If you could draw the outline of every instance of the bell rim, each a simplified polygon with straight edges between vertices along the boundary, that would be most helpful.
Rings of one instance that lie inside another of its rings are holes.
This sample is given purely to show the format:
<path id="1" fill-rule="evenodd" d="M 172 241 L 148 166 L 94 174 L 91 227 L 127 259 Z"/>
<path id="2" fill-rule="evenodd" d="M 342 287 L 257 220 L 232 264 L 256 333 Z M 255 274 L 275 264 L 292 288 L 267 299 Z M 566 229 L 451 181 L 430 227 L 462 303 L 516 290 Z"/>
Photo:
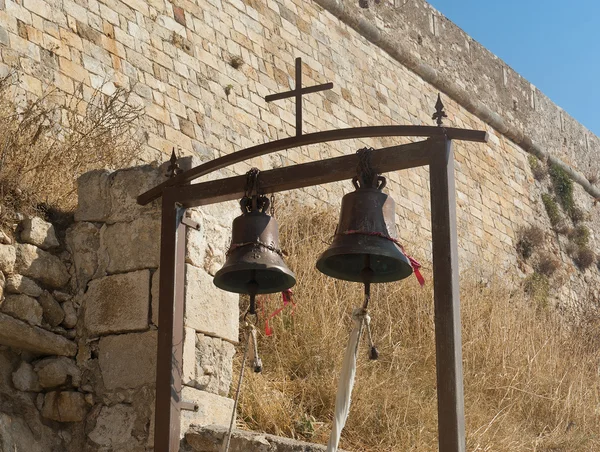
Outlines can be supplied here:
<path id="1" fill-rule="evenodd" d="M 370 250 L 377 250 L 379 255 L 400 261 L 404 271 L 399 271 L 387 273 L 375 273 L 372 278 L 371 283 L 385 283 L 403 280 L 412 275 L 414 271 L 409 260 L 397 244 L 390 240 L 383 237 L 363 235 L 359 236 L 361 243 L 360 247 L 356 245 L 356 235 L 336 235 L 336 236 L 331 246 L 321 254 L 316 264 L 316 268 L 322 273 L 330 277 L 337 279 L 354 282 L 364 282 L 359 272 L 353 277 L 348 277 L 348 275 L 340 272 L 331 271 L 331 266 L 324 265 L 328 259 L 334 256 L 349 255 L 357 255 L 376 254 L 367 252 Z M 343 253 L 336 252 L 343 248 Z"/>
<path id="2" fill-rule="evenodd" d="M 220 289 L 228 292 L 240 294 L 249 294 L 248 290 L 236 289 L 234 285 L 223 284 L 224 280 L 223 277 L 228 273 L 258 270 L 272 273 L 276 273 L 283 276 L 281 284 L 267 288 L 259 288 L 255 294 L 266 294 L 282 292 L 294 286 L 297 282 L 296 275 L 286 266 L 287 271 L 281 267 L 277 266 L 273 266 L 268 268 L 262 269 L 257 268 L 255 263 L 237 263 L 232 265 L 223 267 L 213 276 L 213 284 Z"/>

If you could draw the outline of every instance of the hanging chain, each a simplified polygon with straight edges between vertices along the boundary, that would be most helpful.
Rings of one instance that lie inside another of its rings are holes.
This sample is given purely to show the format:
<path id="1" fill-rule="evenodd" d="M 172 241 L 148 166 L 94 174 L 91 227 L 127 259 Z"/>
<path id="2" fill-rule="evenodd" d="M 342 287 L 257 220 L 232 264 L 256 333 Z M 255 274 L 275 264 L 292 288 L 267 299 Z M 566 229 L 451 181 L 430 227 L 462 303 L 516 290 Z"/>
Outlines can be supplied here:
<path id="1" fill-rule="evenodd" d="M 274 193 L 272 193 L 270 199 L 270 213 L 271 217 L 274 217 L 275 215 L 275 197 Z"/>
<path id="2" fill-rule="evenodd" d="M 261 171 L 257 168 L 251 168 L 246 174 L 246 184 L 244 193 L 244 197 L 240 201 L 240 206 L 243 214 L 258 210 L 262 212 L 267 212 L 271 203 L 268 198 L 261 194 L 259 175 Z"/>
<path id="3" fill-rule="evenodd" d="M 357 175 L 351 180 L 356 189 L 363 188 L 375 188 L 382 190 L 385 186 L 387 182 L 385 177 L 381 176 L 372 166 L 372 153 L 375 149 L 366 147 L 358 150 L 357 152 L 358 156 Z"/>

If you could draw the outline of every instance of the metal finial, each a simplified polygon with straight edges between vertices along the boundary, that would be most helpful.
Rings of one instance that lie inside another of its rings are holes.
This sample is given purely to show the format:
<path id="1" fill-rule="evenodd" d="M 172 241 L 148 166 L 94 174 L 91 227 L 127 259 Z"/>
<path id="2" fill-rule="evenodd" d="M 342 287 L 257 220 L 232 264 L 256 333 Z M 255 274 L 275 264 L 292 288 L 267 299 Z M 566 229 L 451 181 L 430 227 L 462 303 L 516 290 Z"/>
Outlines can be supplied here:
<path id="1" fill-rule="evenodd" d="M 437 101 L 435 105 L 436 112 L 433 114 L 432 119 L 436 120 L 437 126 L 442 126 L 443 124 L 443 118 L 447 118 L 448 117 L 444 109 L 445 108 L 443 102 L 442 104 L 441 96 L 439 93 L 438 96 Z"/>
<path id="2" fill-rule="evenodd" d="M 183 169 L 181 169 L 177 161 L 178 160 L 175 152 L 175 148 L 173 148 L 171 157 L 170 158 L 170 165 L 168 166 L 166 175 L 169 179 L 170 178 L 174 177 L 183 172 Z"/>

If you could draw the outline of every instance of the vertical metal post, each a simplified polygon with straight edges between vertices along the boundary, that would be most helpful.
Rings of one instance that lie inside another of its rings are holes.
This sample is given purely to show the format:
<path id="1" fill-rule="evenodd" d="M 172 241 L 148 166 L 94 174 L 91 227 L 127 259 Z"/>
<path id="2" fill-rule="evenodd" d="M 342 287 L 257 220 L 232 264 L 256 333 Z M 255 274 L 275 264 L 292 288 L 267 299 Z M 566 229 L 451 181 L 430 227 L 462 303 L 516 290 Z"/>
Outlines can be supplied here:
<path id="1" fill-rule="evenodd" d="M 465 452 L 465 428 L 460 309 L 455 187 L 454 170 L 454 160 L 451 140 L 444 140 L 430 140 L 435 150 L 433 159 L 430 165 L 430 186 L 433 253 L 435 323 L 436 361 L 438 404 L 439 452 Z"/>
<path id="2" fill-rule="evenodd" d="M 156 382 L 155 425 L 154 450 L 158 452 L 178 452 L 180 441 L 180 419 L 181 385 L 183 350 L 183 335 L 185 259 L 185 226 L 182 222 L 184 210 L 175 203 L 174 188 L 166 188 L 163 194 L 162 209 L 160 262 L 159 311 Z"/>
<path id="3" fill-rule="evenodd" d="M 296 86 L 295 84 L 296 98 L 295 106 L 296 108 L 296 136 L 301 136 L 302 134 L 302 75 L 302 63 L 301 58 L 296 58 L 295 63 L 295 72 Z"/>

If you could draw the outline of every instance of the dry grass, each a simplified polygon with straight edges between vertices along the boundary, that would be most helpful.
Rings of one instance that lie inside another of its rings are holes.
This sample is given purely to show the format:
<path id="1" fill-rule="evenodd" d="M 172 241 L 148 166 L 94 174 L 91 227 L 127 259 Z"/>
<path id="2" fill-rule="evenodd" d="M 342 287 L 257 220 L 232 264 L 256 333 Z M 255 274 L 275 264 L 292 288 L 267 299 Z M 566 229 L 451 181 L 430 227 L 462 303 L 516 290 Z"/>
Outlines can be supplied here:
<path id="1" fill-rule="evenodd" d="M 518 452 L 523 451 L 568 452 L 600 450 L 600 385 L 598 376 L 599 326 L 598 316 L 589 314 L 579 326 L 567 327 L 557 315 L 536 307 L 520 293 L 511 292 L 499 281 L 486 288 L 464 280 L 462 287 L 462 319 L 468 451 Z M 275 336 L 259 338 L 259 346 L 265 369 L 262 374 L 247 373 L 239 409 L 239 422 L 245 428 L 322 443 L 326 443 L 329 434 L 339 370 L 351 327 L 350 315 L 352 308 L 361 304 L 360 285 L 336 281 L 321 275 L 313 266 L 334 231 L 335 219 L 331 212 L 304 210 L 280 219 L 284 247 L 291 254 L 287 261 L 298 277 L 295 295 L 298 306 L 293 317 L 287 312 L 273 323 Z M 353 451 L 437 451 L 437 424 L 435 358 L 431 280 L 423 290 L 411 277 L 405 282 L 375 286 L 371 312 L 374 338 L 381 354 L 378 361 L 368 361 L 366 342 L 362 342 L 350 416 L 342 437 L 341 447 Z M 280 298 L 272 296 L 267 302 L 269 311 L 280 303 Z"/>
<path id="2" fill-rule="evenodd" d="M 105 95 L 99 90 L 84 97 L 83 87 L 79 87 L 74 95 L 67 96 L 57 91 L 50 90 L 40 98 L 26 100 L 24 94 L 19 88 L 18 73 L 14 72 L 0 80 L 0 197 L 3 205 L 1 223 L 10 223 L 15 212 L 33 214 L 41 206 L 49 206 L 63 210 L 72 209 L 76 201 L 75 192 L 75 183 L 78 176 L 87 171 L 98 168 L 118 168 L 133 162 L 141 149 L 141 142 L 135 138 L 136 124 L 143 110 L 129 105 L 130 90 L 118 89 L 113 95 Z"/>

